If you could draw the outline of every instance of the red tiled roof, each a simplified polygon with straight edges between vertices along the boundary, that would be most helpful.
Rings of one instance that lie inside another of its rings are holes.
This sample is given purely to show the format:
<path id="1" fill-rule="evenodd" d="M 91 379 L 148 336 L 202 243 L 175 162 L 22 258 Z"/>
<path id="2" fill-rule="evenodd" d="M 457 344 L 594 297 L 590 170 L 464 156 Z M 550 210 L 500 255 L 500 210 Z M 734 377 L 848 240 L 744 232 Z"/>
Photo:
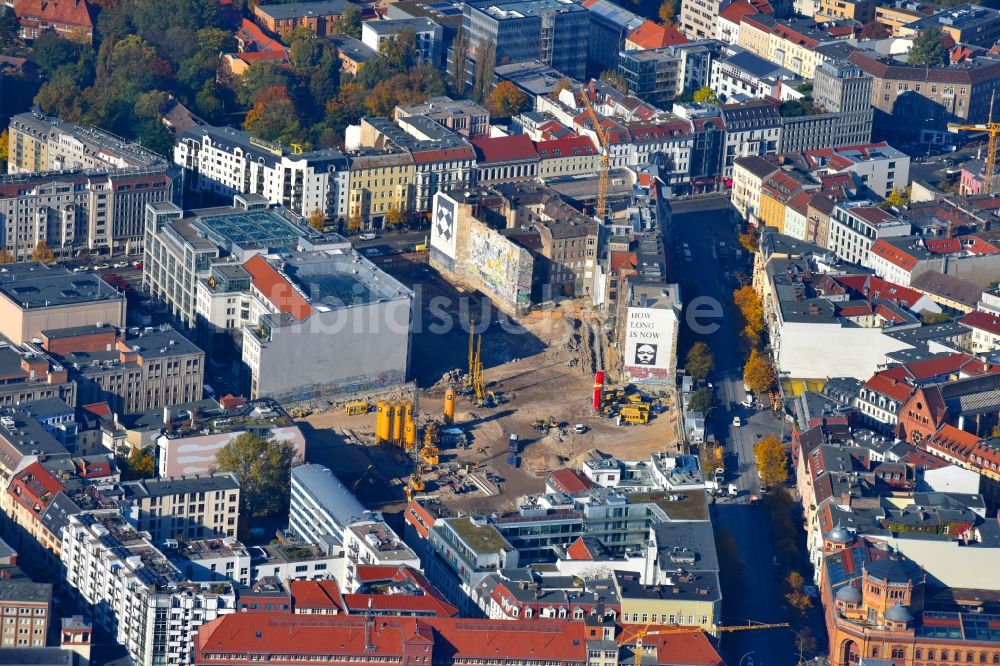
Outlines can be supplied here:
<path id="1" fill-rule="evenodd" d="M 242 396 L 236 397 L 231 394 L 227 394 L 218 400 L 220 404 L 226 410 L 242 406 L 246 403 L 246 399 Z"/>
<path id="2" fill-rule="evenodd" d="M 593 555 L 587 547 L 582 537 L 578 537 L 566 550 L 567 556 L 572 560 L 583 560 L 585 561 L 594 560 Z"/>
<path id="3" fill-rule="evenodd" d="M 314 310 L 304 297 L 279 273 L 266 261 L 262 255 L 256 255 L 244 264 L 244 268 L 251 274 L 253 286 L 282 313 L 289 314 L 298 321 L 302 321 L 312 315 Z"/>
<path id="4" fill-rule="evenodd" d="M 739 0 L 730 4 L 719 13 L 719 18 L 725 19 L 735 24 L 739 24 L 742 18 L 751 14 L 759 13 L 755 7 L 747 0 Z"/>
<path id="5" fill-rule="evenodd" d="M 82 26 L 92 30 L 93 24 L 87 3 L 83 0 L 16 0 L 13 7 L 15 13 L 19 19 L 41 19 L 43 23 L 56 23 L 68 25 Z"/>
<path id="6" fill-rule="evenodd" d="M 928 449 L 938 449 L 953 456 L 967 459 L 981 439 L 977 435 L 967 432 L 948 424 L 944 424 L 936 433 L 927 439 L 926 444 Z"/>
<path id="7" fill-rule="evenodd" d="M 503 659 L 519 662 L 554 662 L 564 664 L 585 664 L 587 660 L 585 626 L 583 622 L 538 620 L 527 622 L 461 618 L 378 617 L 370 625 L 366 617 L 337 615 L 305 616 L 266 612 L 229 614 L 205 624 L 199 629 L 195 649 L 195 662 L 201 663 L 213 660 L 216 655 L 239 655 L 241 660 L 251 661 L 256 655 L 336 655 L 359 661 L 392 658 L 408 663 L 416 663 L 417 655 L 433 656 L 435 662 L 466 662 Z"/>
<path id="8" fill-rule="evenodd" d="M 912 387 L 908 385 L 894 380 L 886 375 L 884 371 L 876 374 L 865 383 L 865 387 L 879 395 L 883 395 L 901 404 L 905 403 L 909 397 Z"/>
<path id="9" fill-rule="evenodd" d="M 976 310 L 968 313 L 961 317 L 957 322 L 970 328 L 974 328 L 988 332 L 994 335 L 1000 336 L 1000 317 L 986 312 Z"/>
<path id="10" fill-rule="evenodd" d="M 340 591 L 339 586 L 335 580 L 292 580 L 289 585 L 294 609 L 310 609 L 331 610 L 337 612 L 343 612 L 345 608 L 344 600 Z"/>
<path id="11" fill-rule="evenodd" d="M 244 45 L 244 51 L 275 52 L 285 55 L 287 50 L 280 42 L 267 36 L 255 23 L 244 17 L 243 16 L 238 30 L 236 36 Z M 249 46 L 253 48 L 246 48 Z"/>
<path id="12" fill-rule="evenodd" d="M 112 418 L 113 414 L 107 402 L 98 402 L 81 406 L 81 409 L 100 418 Z"/>
<path id="13" fill-rule="evenodd" d="M 400 614 L 433 613 L 437 616 L 444 617 L 452 617 L 458 614 L 458 609 L 441 599 L 431 595 L 395 594 L 348 594 L 343 596 L 344 605 L 349 611 L 358 612 L 365 612 L 367 608 L 376 611 L 394 611 Z"/>
<path id="14" fill-rule="evenodd" d="M 641 49 L 652 49 L 687 43 L 688 41 L 680 31 L 675 26 L 664 27 L 650 20 L 646 21 L 628 35 L 625 40 L 634 44 Z"/>
<path id="15" fill-rule="evenodd" d="M 562 138 L 535 142 L 535 149 L 540 159 L 590 155 L 597 155 L 597 150 L 589 138 L 578 136 L 569 136 Z"/>
<path id="16" fill-rule="evenodd" d="M 637 258 L 635 252 L 629 252 L 613 251 L 611 255 L 610 264 L 610 272 L 616 274 L 624 268 L 634 268 L 637 264 Z"/>
<path id="17" fill-rule="evenodd" d="M 35 462 L 16 474 L 12 480 L 7 492 L 17 501 L 22 503 L 39 516 L 53 499 L 57 493 L 66 491 L 66 487 L 39 463 Z"/>
<path id="18" fill-rule="evenodd" d="M 478 137 L 471 141 L 475 148 L 480 162 L 505 162 L 538 159 L 534 144 L 528 135 L 521 134 L 501 137 Z"/>
<path id="19" fill-rule="evenodd" d="M 558 488 L 564 493 L 572 495 L 583 493 L 592 488 L 594 484 L 585 476 L 581 472 L 571 469 L 561 469 L 550 473 L 548 480 L 552 485 Z"/>
<path id="20" fill-rule="evenodd" d="M 881 258 L 894 265 L 908 272 L 912 270 L 917 262 L 917 258 L 882 239 L 879 239 L 871 246 L 870 253 Z"/>
<path id="21" fill-rule="evenodd" d="M 474 160 L 476 156 L 475 152 L 471 146 L 463 146 L 455 148 L 443 148 L 430 150 L 410 151 L 415 164 L 423 164 L 437 162 L 457 160 Z"/>
<path id="22" fill-rule="evenodd" d="M 873 275 L 850 275 L 833 278 L 840 284 L 862 295 L 872 301 L 882 299 L 908 307 L 912 306 L 925 296 L 917 291 L 888 281 Z"/>
<path id="23" fill-rule="evenodd" d="M 676 625 L 645 625 L 623 624 L 618 640 L 625 638 L 625 645 L 634 645 L 635 641 L 628 638 L 632 636 L 636 636 L 646 628 L 650 630 L 642 640 L 644 646 L 655 646 L 657 656 L 655 664 L 682 664 L 686 666 L 722 666 L 724 662 L 703 631 L 686 631 L 678 633 Z M 655 631 L 661 627 L 669 631 L 656 635 Z"/>

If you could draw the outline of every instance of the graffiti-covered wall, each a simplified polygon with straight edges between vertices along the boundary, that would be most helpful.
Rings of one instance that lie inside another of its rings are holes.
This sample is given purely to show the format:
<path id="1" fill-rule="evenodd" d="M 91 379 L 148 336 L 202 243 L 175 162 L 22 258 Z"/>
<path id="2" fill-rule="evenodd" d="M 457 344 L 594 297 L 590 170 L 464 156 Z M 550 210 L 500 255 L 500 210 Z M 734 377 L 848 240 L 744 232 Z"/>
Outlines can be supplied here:
<path id="1" fill-rule="evenodd" d="M 477 279 L 479 290 L 491 297 L 500 307 L 514 311 L 522 311 L 530 306 L 533 260 L 529 252 L 506 237 L 477 220 L 472 220 L 467 254 L 461 258 L 462 270 Z"/>

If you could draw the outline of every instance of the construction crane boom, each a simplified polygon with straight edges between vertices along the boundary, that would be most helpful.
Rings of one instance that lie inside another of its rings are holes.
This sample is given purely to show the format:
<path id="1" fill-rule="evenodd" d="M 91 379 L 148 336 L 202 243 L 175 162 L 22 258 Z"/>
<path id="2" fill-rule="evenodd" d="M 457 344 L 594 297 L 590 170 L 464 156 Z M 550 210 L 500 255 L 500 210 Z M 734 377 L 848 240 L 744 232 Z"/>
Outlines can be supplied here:
<path id="1" fill-rule="evenodd" d="M 600 165 L 598 195 L 594 215 L 602 221 L 606 214 L 609 167 L 609 141 L 606 133 L 592 105 L 585 86 L 582 92 L 583 102 L 594 125 L 594 129 L 600 143 Z"/>
<path id="2" fill-rule="evenodd" d="M 984 171 L 984 180 L 983 191 L 987 194 L 992 194 L 996 171 L 998 152 L 998 143 L 1000 143 L 1000 122 L 994 122 L 993 115 L 995 96 L 995 90 L 991 98 L 988 120 L 987 123 L 971 124 L 962 124 L 948 123 L 948 130 L 955 133 L 963 131 L 978 132 L 986 132 L 988 136 L 988 148 Z"/>
<path id="3" fill-rule="evenodd" d="M 633 633 L 625 634 L 616 642 L 620 648 L 634 643 L 634 666 L 641 666 L 643 651 L 643 639 L 649 636 L 690 633 L 696 633 L 704 630 L 698 626 L 681 626 L 677 625 L 667 626 L 658 626 L 653 630 L 652 625 L 648 624 Z M 760 623 L 754 624 L 749 621 L 747 625 L 713 625 L 712 632 L 731 632 L 762 629 L 789 628 L 789 623 Z"/>

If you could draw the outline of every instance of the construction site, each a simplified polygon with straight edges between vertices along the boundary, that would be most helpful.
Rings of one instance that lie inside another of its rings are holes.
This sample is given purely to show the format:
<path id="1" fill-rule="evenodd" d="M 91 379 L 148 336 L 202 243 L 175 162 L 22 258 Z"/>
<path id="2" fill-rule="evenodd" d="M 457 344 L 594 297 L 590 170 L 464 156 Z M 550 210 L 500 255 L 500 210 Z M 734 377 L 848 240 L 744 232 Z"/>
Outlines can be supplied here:
<path id="1" fill-rule="evenodd" d="M 415 331 L 411 371 L 416 381 L 409 389 L 332 406 L 302 419 L 310 460 L 329 466 L 369 507 L 391 512 L 399 509 L 409 495 L 435 495 L 454 509 L 475 512 L 503 511 L 515 507 L 520 496 L 542 492 L 548 472 L 567 467 L 576 468 L 598 450 L 626 460 L 645 460 L 654 452 L 677 450 L 679 425 L 673 392 L 649 395 L 627 386 L 603 385 L 603 366 L 608 344 L 594 315 L 575 301 L 567 301 L 499 325 L 485 300 L 457 291 L 425 265 L 412 264 L 386 267 L 407 284 L 419 280 L 425 295 L 418 307 L 428 307 L 427 294 L 448 296 L 454 305 L 455 326 L 447 332 Z M 493 324 L 471 327 L 461 318 L 472 311 Z"/>

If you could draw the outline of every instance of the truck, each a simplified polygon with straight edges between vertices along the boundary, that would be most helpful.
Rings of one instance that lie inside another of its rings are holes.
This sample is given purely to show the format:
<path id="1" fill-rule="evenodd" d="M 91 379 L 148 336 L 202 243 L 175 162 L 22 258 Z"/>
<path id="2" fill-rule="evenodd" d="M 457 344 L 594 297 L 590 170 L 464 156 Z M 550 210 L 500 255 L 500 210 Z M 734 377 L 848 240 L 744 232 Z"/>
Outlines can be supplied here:
<path id="1" fill-rule="evenodd" d="M 736 483 L 730 483 L 728 486 L 728 497 L 738 497 L 738 489 Z"/>

